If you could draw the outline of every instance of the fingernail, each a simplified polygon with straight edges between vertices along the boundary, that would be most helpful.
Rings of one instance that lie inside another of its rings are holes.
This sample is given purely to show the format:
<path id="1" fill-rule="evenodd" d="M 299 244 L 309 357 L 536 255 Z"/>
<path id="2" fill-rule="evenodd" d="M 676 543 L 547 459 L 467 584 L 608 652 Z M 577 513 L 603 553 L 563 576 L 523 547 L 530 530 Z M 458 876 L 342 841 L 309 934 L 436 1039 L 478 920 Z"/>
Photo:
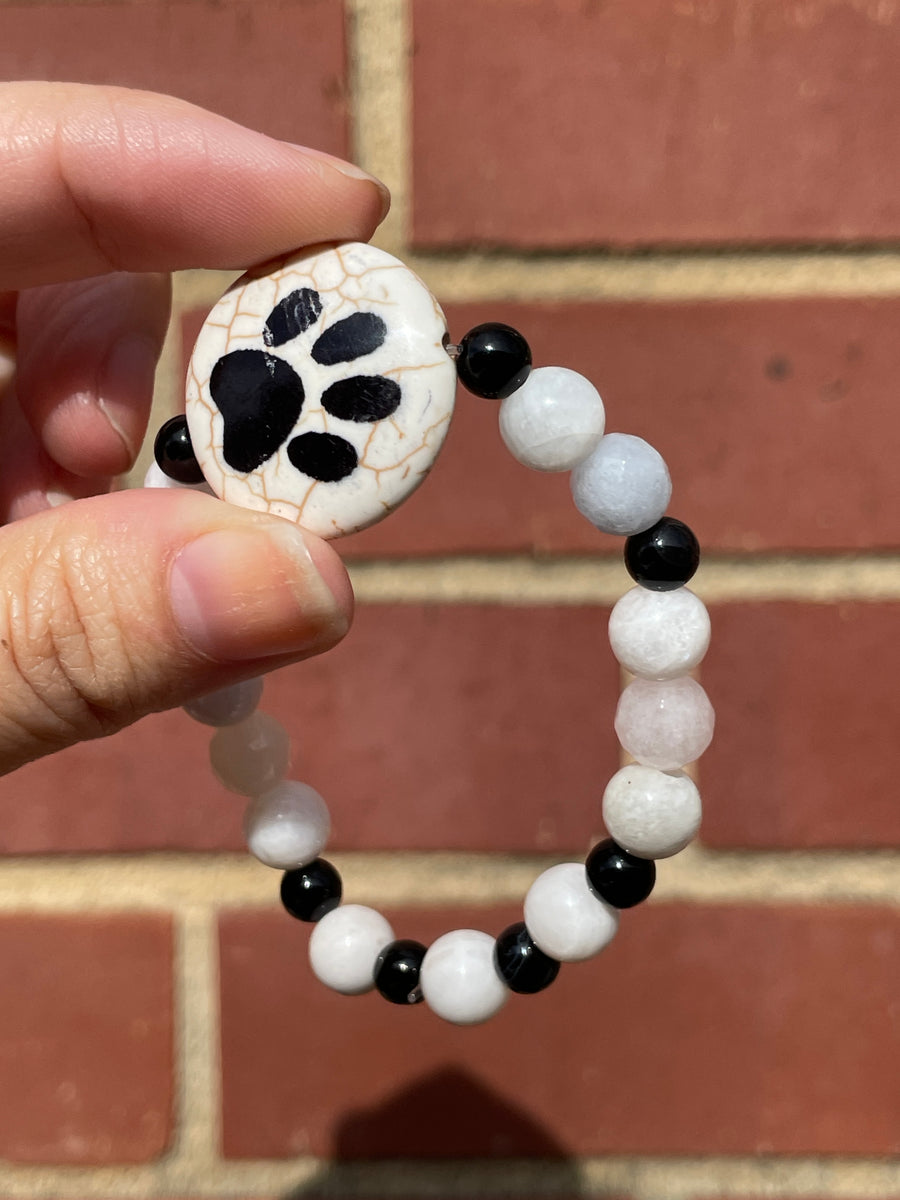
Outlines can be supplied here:
<path id="1" fill-rule="evenodd" d="M 128 428 L 141 401 L 152 396 L 159 348 L 153 340 L 140 334 L 129 334 L 115 342 L 106 358 L 98 384 L 97 404 L 109 424 L 122 443 L 127 460 L 122 469 L 127 469 L 136 457 L 138 448 L 134 443 Z"/>
<path id="2" fill-rule="evenodd" d="M 311 155 L 326 165 L 348 178 L 364 181 L 373 184 L 380 194 L 382 207 L 379 222 L 387 215 L 391 204 L 391 194 L 386 185 L 378 178 L 352 163 L 324 152 L 297 145 L 294 147 L 307 155 Z"/>
<path id="3" fill-rule="evenodd" d="M 322 554 L 312 538 L 308 544 L 301 530 L 287 522 L 271 520 L 241 528 L 207 532 L 183 548 L 172 563 L 169 586 L 173 617 L 185 640 L 203 656 L 222 663 L 289 654 L 300 656 L 329 648 L 345 633 L 349 622 L 345 576 L 338 576 L 339 564 L 334 556 Z M 331 587 L 326 579 L 329 574 L 335 576 Z"/>

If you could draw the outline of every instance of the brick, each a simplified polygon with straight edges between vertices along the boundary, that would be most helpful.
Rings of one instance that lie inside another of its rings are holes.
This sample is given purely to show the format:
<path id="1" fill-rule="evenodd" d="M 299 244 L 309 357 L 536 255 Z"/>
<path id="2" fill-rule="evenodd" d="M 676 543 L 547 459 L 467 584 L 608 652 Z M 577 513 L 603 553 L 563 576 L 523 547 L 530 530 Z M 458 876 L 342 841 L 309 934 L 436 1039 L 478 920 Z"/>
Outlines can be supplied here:
<path id="1" fill-rule="evenodd" d="M 161 916 L 7 916 L 0 918 L 0 961 L 4 962 L 0 1002 L 0 1157 L 18 1163 L 93 1165 L 145 1162 L 159 1157 L 169 1145 L 173 1116 L 172 930 L 169 918 Z"/>
<path id="2" fill-rule="evenodd" d="M 611 1154 L 896 1154 L 900 1050 L 894 1006 L 900 914 L 894 909 L 655 905 L 623 916 L 623 928 L 610 949 L 590 964 L 564 966 L 554 987 L 535 997 L 514 997 L 494 1022 L 467 1030 L 446 1025 L 423 1008 L 402 1012 L 373 994 L 348 999 L 331 994 L 311 976 L 306 960 L 307 928 L 276 911 L 230 912 L 220 917 L 224 1151 L 228 1158 L 276 1158 L 309 1152 L 344 1159 L 542 1157 Z M 497 932 L 518 913 L 507 909 L 389 913 L 397 934 L 428 940 L 460 924 Z"/>
<path id="3" fill-rule="evenodd" d="M 802 298 L 778 300 L 529 304 L 504 302 L 446 306 L 451 333 L 456 339 L 481 320 L 500 319 L 520 328 L 531 341 L 536 364 L 561 363 L 590 376 L 606 400 L 608 430 L 636 433 L 656 445 L 669 463 L 675 485 L 671 511 L 694 526 L 705 549 L 741 553 L 754 552 L 894 549 L 900 546 L 894 463 L 884 446 L 900 432 L 900 419 L 892 399 L 900 367 L 900 301 L 893 299 Z M 370 530 L 337 544 L 349 556 L 424 555 L 483 552 L 620 553 L 621 541 L 597 534 L 573 509 L 566 476 L 533 473 L 510 459 L 496 429 L 496 404 L 461 392 L 446 448 L 430 478 L 402 510 Z M 185 345 L 190 348 L 201 317 L 194 313 L 185 322 Z"/>
<path id="4" fill-rule="evenodd" d="M 617 666 L 605 641 L 606 609 L 586 607 L 550 608 L 414 605 L 362 607 L 346 642 L 327 655 L 271 677 L 262 706 L 283 720 L 295 739 L 295 774 L 322 790 L 333 811 L 335 848 L 582 850 L 599 825 L 599 789 L 617 765 L 618 746 L 611 726 L 619 687 Z M 241 798 L 227 794 L 212 778 L 206 757 L 209 731 L 175 712 L 152 717 L 105 742 L 80 745 L 0 780 L 0 850 L 7 853 L 160 849 L 242 849 Z"/>
<path id="5" fill-rule="evenodd" d="M 348 150 L 343 6 L 339 0 L 211 0 L 171 4 L 112 3 L 3 4 L 3 38 L 0 44 L 0 80 L 60 79 L 135 87 L 176 95 L 282 139 L 314 145 L 338 155 Z"/>
<path id="6" fill-rule="evenodd" d="M 714 639 L 702 672 L 705 685 L 726 714 L 701 765 L 704 802 L 703 841 L 720 847 L 867 847 L 900 845 L 900 822 L 895 783 L 900 767 L 900 748 L 896 734 L 897 679 L 900 675 L 900 649 L 896 635 L 900 622 L 900 604 L 848 602 L 833 605 L 783 602 L 722 604 L 713 609 Z"/>
<path id="7" fill-rule="evenodd" d="M 813 0 L 800 6 L 776 0 L 717 0 L 713 3 L 682 3 L 677 0 L 607 0 L 601 5 L 561 0 L 414 0 L 414 231 L 417 244 L 444 247 L 478 244 L 535 247 L 610 245 L 806 242 L 893 239 L 900 231 L 900 170 L 893 144 L 900 113 L 895 66 L 900 48 L 900 16 L 894 6 Z"/>

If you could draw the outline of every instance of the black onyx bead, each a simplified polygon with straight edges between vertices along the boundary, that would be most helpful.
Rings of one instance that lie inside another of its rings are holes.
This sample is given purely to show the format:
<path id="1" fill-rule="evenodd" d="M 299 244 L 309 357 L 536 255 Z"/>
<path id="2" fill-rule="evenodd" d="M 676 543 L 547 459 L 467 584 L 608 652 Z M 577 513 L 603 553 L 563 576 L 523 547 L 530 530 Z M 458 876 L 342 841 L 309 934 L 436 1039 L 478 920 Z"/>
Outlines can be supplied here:
<path id="1" fill-rule="evenodd" d="M 506 928 L 497 938 L 495 948 L 495 963 L 498 973 L 511 991 L 521 994 L 534 994 L 548 987 L 558 976 L 560 963 L 546 954 L 537 947 L 531 938 L 524 923 L 519 922 Z"/>
<path id="2" fill-rule="evenodd" d="M 653 526 L 626 539 L 624 555 L 626 568 L 638 584 L 650 590 L 659 591 L 673 590 L 687 583 L 694 575 L 699 565 L 700 549 L 696 536 L 686 524 L 674 518 L 664 516 Z"/>
<path id="3" fill-rule="evenodd" d="M 342 894 L 342 882 L 336 869 L 326 860 L 316 859 L 301 867 L 286 871 L 282 877 L 280 894 L 283 905 L 290 915 L 304 921 L 315 922 L 339 905 Z"/>
<path id="4" fill-rule="evenodd" d="M 194 484 L 204 482 L 204 477 L 193 450 L 186 419 L 183 415 L 174 417 L 163 424 L 157 433 L 154 445 L 154 454 L 157 464 L 165 475 L 181 484 Z"/>
<path id="5" fill-rule="evenodd" d="M 647 898 L 653 889 L 656 876 L 656 867 L 652 860 L 642 859 L 630 854 L 611 839 L 605 839 L 593 848 L 586 861 L 586 871 L 589 884 L 595 893 L 610 906 L 620 909 L 633 907 Z"/>
<path id="6" fill-rule="evenodd" d="M 374 977 L 376 987 L 380 994 L 392 1003 L 403 1005 L 412 1005 L 420 1003 L 423 997 L 419 984 L 420 969 L 426 950 L 425 946 L 414 940 L 405 939 L 395 941 L 382 950 L 376 961 Z"/>
<path id="7" fill-rule="evenodd" d="M 487 323 L 475 327 L 464 336 L 459 344 L 456 365 L 459 380 L 467 390 L 483 398 L 503 399 L 523 385 L 531 370 L 531 350 L 525 338 L 515 329 L 502 323 Z"/>

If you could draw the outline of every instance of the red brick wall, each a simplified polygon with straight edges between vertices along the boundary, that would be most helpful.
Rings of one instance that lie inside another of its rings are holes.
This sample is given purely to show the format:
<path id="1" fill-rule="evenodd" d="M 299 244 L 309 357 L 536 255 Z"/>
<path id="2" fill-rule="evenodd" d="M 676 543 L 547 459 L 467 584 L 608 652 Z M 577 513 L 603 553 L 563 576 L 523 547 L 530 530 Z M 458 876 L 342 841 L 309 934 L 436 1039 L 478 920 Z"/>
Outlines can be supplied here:
<path id="1" fill-rule="evenodd" d="M 900 811 L 893 784 L 900 771 L 900 501 L 897 381 L 900 376 L 900 7 L 891 0 L 123 0 L 47 3 L 0 3 L 0 74 L 122 83 L 171 91 L 285 138 L 348 154 L 385 176 L 398 198 L 380 242 L 411 259 L 443 299 L 455 335 L 484 318 L 507 320 L 527 333 L 538 363 L 562 363 L 590 375 L 606 398 L 609 428 L 645 435 L 666 455 L 676 484 L 671 511 L 694 526 L 707 552 L 696 585 L 712 610 L 715 641 L 700 674 L 718 710 L 717 738 L 699 770 L 705 813 L 700 847 L 661 865 L 655 899 L 624 917 L 617 942 L 592 964 L 566 968 L 548 993 L 514 1000 L 485 1028 L 454 1030 L 426 1012 L 327 994 L 306 967 L 306 933 L 276 907 L 277 879 L 241 855 L 240 806 L 210 779 L 203 730 L 175 712 L 25 769 L 0 783 L 0 1196 L 273 1197 L 326 1188 L 338 1195 L 600 1195 L 624 1200 L 900 1197 Z M 384 903 L 399 932 L 426 940 L 460 922 L 496 931 L 519 914 L 522 891 L 542 864 L 582 853 L 600 829 L 599 795 L 619 759 L 611 721 L 620 679 L 604 639 L 609 606 L 627 584 L 617 545 L 576 517 L 563 478 L 531 476 L 502 451 L 492 403 L 466 396 L 434 476 L 397 517 L 346 543 L 361 601 L 355 629 L 333 654 L 271 679 L 265 702 L 294 736 L 296 769 L 328 797 L 349 899 Z M 161 409 L 176 403 L 184 353 L 223 279 L 182 278 L 160 382 Z"/>

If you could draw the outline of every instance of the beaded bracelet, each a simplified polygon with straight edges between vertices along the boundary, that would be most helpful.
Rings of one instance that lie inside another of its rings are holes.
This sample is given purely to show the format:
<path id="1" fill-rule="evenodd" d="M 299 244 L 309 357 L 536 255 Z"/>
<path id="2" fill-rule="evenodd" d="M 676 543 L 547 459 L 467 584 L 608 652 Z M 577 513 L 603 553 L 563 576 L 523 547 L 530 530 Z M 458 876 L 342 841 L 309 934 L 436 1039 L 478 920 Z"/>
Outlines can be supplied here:
<path id="1" fill-rule="evenodd" d="M 458 1024 L 476 1024 L 497 1013 L 511 993 L 537 993 L 553 983 L 561 963 L 585 960 L 605 948 L 617 930 L 620 911 L 644 901 L 655 885 L 655 861 L 683 850 L 700 828 L 700 796 L 683 767 L 699 757 L 712 739 L 714 712 L 701 686 L 690 676 L 709 646 L 709 617 L 701 600 L 685 586 L 700 563 L 697 539 L 684 523 L 664 515 L 672 492 L 668 469 L 657 451 L 637 436 L 605 432 L 605 406 L 590 381 L 563 367 L 532 368 L 530 348 L 521 334 L 505 324 L 481 324 L 452 346 L 439 304 L 406 265 L 372 246 L 354 243 L 315 248 L 254 270 L 238 281 L 215 306 L 200 333 L 188 370 L 186 412 L 160 428 L 146 485 L 203 488 L 227 501 L 283 516 L 324 537 L 334 537 L 366 527 L 394 509 L 425 478 L 443 441 L 452 412 L 457 379 L 473 394 L 498 401 L 502 439 L 518 461 L 538 471 L 570 471 L 575 507 L 601 531 L 625 536 L 625 566 L 638 585 L 618 600 L 609 619 L 609 638 L 617 661 L 635 677 L 621 693 L 614 724 L 619 741 L 634 761 L 618 770 L 605 789 L 601 809 L 609 836 L 591 850 L 585 862 L 558 863 L 538 876 L 524 899 L 524 919 L 496 936 L 467 928 L 442 935 L 429 947 L 396 936 L 385 918 L 371 907 L 342 903 L 342 882 L 335 868 L 321 857 L 331 829 L 328 808 L 317 790 L 288 778 L 288 735 L 279 722 L 257 711 L 263 683 L 257 679 L 222 690 L 184 707 L 193 718 L 217 729 L 209 751 L 214 772 L 226 787 L 250 798 L 244 824 L 249 850 L 264 864 L 283 871 L 280 896 L 288 914 L 314 924 L 309 949 L 312 970 L 323 983 L 345 995 L 377 990 L 393 1004 L 425 1003 L 441 1017 Z"/>

